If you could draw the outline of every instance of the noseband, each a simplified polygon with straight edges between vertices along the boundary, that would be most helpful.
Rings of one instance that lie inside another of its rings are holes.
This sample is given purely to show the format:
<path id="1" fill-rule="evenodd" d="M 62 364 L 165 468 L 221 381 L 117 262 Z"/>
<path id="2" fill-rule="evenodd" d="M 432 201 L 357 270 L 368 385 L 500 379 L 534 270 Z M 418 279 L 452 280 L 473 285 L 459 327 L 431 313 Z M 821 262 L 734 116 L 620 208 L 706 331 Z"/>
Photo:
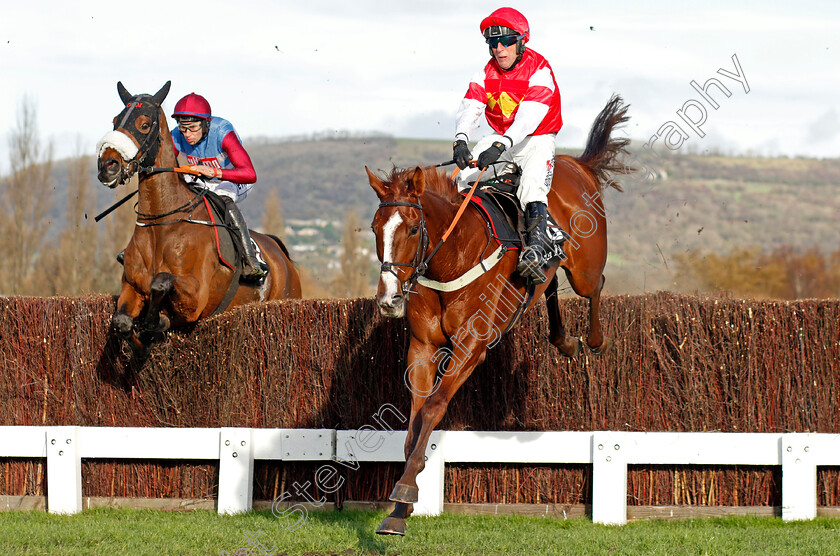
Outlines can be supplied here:
<path id="1" fill-rule="evenodd" d="M 383 261 L 380 268 L 380 272 L 389 272 L 395 276 L 399 282 L 400 280 L 393 268 L 395 266 L 400 266 L 412 269 L 412 273 L 406 281 L 402 283 L 402 291 L 407 297 L 411 290 L 412 285 L 426 272 L 429 260 L 434 253 L 424 260 L 423 255 L 428 247 L 429 243 L 429 238 L 427 230 L 422 206 L 419 202 L 417 203 L 394 201 L 396 202 L 381 202 L 377 210 L 387 207 L 409 207 L 418 209 L 420 212 L 420 239 L 414 259 L 411 264 L 387 261 Z"/>

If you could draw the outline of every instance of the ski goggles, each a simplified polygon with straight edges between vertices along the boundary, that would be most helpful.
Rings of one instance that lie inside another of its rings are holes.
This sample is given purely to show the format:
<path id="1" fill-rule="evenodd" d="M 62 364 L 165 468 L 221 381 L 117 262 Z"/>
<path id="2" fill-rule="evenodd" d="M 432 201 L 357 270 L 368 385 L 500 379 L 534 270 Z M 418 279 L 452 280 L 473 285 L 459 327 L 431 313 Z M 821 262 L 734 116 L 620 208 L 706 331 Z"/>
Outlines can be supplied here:
<path id="1" fill-rule="evenodd" d="M 500 42 L 504 47 L 509 47 L 517 43 L 522 37 L 521 35 L 509 35 L 505 36 L 487 38 L 486 43 L 493 49 L 497 48 Z"/>

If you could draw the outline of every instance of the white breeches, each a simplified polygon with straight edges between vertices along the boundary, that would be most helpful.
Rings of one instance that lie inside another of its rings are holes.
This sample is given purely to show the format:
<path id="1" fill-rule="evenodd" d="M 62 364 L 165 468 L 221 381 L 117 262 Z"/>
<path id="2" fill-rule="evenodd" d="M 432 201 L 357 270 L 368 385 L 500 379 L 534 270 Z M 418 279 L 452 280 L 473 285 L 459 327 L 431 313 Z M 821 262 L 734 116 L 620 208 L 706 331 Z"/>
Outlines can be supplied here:
<path id="1" fill-rule="evenodd" d="M 544 134 L 546 135 L 529 136 L 513 147 L 504 151 L 498 161 L 512 162 L 521 168 L 522 173 L 517 194 L 522 210 L 529 202 L 540 202 L 547 205 L 547 196 L 553 178 L 556 134 Z M 492 134 L 480 139 L 472 150 L 473 159 L 477 159 L 482 152 L 491 146 L 493 142 L 501 140 L 504 145 L 508 142 L 499 135 Z M 459 172 L 457 177 L 459 190 L 469 189 L 468 182 L 475 180 L 481 170 L 475 168 L 467 168 Z M 489 167 L 482 177 L 484 181 L 493 176 L 493 167 Z M 507 172 L 502 164 L 496 164 L 498 174 Z"/>
<path id="2" fill-rule="evenodd" d="M 247 184 L 238 184 L 228 181 L 220 181 L 207 179 L 205 180 L 194 180 L 199 184 L 218 195 L 223 195 L 233 199 L 234 203 L 238 203 L 245 199 L 254 185 L 253 183 Z"/>

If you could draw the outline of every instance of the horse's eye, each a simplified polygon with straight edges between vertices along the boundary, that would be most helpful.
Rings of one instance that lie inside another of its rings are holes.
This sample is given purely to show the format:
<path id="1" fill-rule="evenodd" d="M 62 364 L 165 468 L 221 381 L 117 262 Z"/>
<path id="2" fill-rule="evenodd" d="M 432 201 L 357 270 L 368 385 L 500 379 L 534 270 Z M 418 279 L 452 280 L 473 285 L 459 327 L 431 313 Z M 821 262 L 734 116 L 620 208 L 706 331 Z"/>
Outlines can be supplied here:
<path id="1" fill-rule="evenodd" d="M 415 235 L 419 231 L 419 227 L 417 226 L 413 226 L 410 228 L 409 235 Z"/>

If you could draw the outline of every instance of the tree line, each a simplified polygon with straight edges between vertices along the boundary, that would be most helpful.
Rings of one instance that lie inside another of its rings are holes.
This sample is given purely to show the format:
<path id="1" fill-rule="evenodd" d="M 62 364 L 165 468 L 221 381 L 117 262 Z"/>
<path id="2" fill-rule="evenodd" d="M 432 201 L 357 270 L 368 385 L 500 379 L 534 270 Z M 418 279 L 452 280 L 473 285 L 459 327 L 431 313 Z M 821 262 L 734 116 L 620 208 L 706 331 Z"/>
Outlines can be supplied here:
<path id="1" fill-rule="evenodd" d="M 753 298 L 769 298 L 789 300 L 811 298 L 840 298 L 840 249 L 830 253 L 825 253 L 816 248 L 801 249 L 788 245 L 765 251 L 758 247 L 737 248 L 727 253 L 720 253 L 697 250 L 675 256 L 677 263 L 677 285 L 683 291 L 696 290 L 709 293 L 727 292 L 736 297 Z"/>

